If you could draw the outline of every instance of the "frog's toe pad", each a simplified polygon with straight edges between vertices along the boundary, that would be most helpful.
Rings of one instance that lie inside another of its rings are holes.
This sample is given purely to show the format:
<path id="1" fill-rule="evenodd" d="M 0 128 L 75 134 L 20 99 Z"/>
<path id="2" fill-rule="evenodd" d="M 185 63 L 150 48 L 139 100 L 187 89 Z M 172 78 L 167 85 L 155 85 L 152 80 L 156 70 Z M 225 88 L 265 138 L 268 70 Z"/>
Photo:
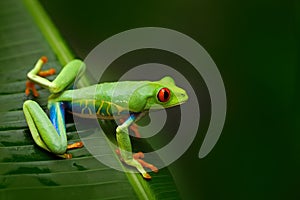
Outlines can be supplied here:
<path id="1" fill-rule="evenodd" d="M 144 173 L 143 175 L 142 173 L 143 178 L 149 180 L 152 178 L 148 173 Z"/>

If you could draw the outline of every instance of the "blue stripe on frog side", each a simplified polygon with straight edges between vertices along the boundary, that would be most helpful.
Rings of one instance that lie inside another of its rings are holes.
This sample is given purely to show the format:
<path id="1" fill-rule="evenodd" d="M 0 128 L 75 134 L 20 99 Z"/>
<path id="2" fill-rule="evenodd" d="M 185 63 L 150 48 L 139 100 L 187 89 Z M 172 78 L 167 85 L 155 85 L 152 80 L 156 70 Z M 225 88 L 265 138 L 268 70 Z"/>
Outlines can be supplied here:
<path id="1" fill-rule="evenodd" d="M 62 128 L 65 129 L 65 106 L 63 102 L 56 102 L 52 103 L 49 103 L 49 114 L 50 120 L 55 128 L 59 136 L 60 135 L 61 135 Z"/>

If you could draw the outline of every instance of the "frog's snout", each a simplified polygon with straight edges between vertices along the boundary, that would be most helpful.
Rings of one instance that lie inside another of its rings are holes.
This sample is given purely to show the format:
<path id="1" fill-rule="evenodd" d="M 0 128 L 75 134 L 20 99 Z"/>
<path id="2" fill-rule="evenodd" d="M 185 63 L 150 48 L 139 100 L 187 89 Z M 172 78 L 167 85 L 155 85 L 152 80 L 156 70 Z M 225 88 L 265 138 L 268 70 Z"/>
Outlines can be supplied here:
<path id="1" fill-rule="evenodd" d="M 187 101 L 188 100 L 188 96 L 186 92 L 184 91 L 182 92 L 178 95 L 179 99 L 180 102 L 183 103 Z"/>

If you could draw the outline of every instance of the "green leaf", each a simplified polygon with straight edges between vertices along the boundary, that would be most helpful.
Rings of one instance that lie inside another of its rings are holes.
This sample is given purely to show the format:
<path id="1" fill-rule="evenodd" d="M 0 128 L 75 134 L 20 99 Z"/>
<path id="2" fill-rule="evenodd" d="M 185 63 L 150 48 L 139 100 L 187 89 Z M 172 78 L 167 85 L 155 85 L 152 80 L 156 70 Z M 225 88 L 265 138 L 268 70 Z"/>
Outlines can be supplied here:
<path id="1" fill-rule="evenodd" d="M 162 169 L 156 174 L 151 173 L 153 179 L 149 181 L 144 180 L 140 174 L 121 172 L 108 167 L 97 160 L 85 147 L 80 149 L 72 150 L 73 158 L 69 160 L 61 159 L 43 150 L 35 145 L 26 123 L 22 109 L 23 102 L 28 98 L 24 95 L 26 75 L 40 56 L 45 55 L 50 59 L 44 68 L 55 67 L 58 72 L 60 67 L 72 59 L 73 55 L 61 37 L 59 33 L 39 3 L 33 0 L 13 0 L 9 1 L 0 1 L 0 72 L 1 76 L 0 83 L 0 185 L 0 199 L 98 199 L 180 199 L 175 184 L 167 168 Z M 71 143 L 80 139 L 73 123 L 67 123 L 68 139 Z M 48 90 L 37 88 L 41 96 L 35 100 L 46 110 Z M 115 157 L 113 149 L 101 144 L 108 143 L 104 140 L 99 142 L 99 148 L 103 156 Z M 151 146 L 144 141 L 133 141 L 134 148 L 150 150 Z M 114 139 L 112 133 L 109 138 Z M 80 84 L 85 85 L 85 80 Z M 122 163 L 118 161 L 123 168 Z"/>

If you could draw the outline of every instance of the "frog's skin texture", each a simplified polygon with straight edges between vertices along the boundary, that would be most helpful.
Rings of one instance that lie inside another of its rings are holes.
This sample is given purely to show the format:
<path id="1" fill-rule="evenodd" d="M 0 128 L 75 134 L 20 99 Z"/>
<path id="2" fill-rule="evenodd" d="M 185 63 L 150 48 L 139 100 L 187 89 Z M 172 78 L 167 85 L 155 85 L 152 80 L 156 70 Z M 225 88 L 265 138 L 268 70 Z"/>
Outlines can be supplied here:
<path id="1" fill-rule="evenodd" d="M 46 150 L 64 158 L 72 158 L 71 154 L 66 153 L 67 149 L 78 148 L 83 146 L 82 141 L 67 146 L 67 141 L 65 123 L 65 112 L 69 110 L 75 115 L 86 118 L 92 118 L 96 117 L 104 120 L 123 119 L 121 124 L 116 129 L 116 136 L 119 149 L 117 151 L 122 161 L 131 166 L 135 167 L 142 175 L 146 180 L 152 177 L 145 171 L 144 167 L 150 168 L 153 171 L 157 171 L 156 167 L 142 160 L 142 153 L 132 154 L 132 148 L 128 132 L 128 128 L 135 122 L 141 118 L 151 109 L 158 109 L 167 108 L 179 105 L 187 101 L 188 97 L 184 90 L 176 86 L 174 80 L 170 77 L 165 77 L 157 81 L 134 81 L 110 82 L 93 85 L 85 88 L 70 90 L 66 90 L 74 81 L 77 75 L 84 73 L 85 65 L 81 60 L 73 60 L 67 64 L 52 82 L 44 77 L 55 72 L 51 69 L 46 72 L 41 71 L 42 65 L 47 61 L 47 57 L 41 57 L 37 62 L 35 66 L 27 75 L 29 80 L 26 84 L 26 95 L 29 95 L 31 89 L 34 96 L 39 96 L 34 87 L 34 83 L 48 89 L 51 93 L 48 100 L 49 118 L 35 101 L 29 100 L 25 101 L 23 105 L 24 114 L 33 138 L 37 145 Z"/>

